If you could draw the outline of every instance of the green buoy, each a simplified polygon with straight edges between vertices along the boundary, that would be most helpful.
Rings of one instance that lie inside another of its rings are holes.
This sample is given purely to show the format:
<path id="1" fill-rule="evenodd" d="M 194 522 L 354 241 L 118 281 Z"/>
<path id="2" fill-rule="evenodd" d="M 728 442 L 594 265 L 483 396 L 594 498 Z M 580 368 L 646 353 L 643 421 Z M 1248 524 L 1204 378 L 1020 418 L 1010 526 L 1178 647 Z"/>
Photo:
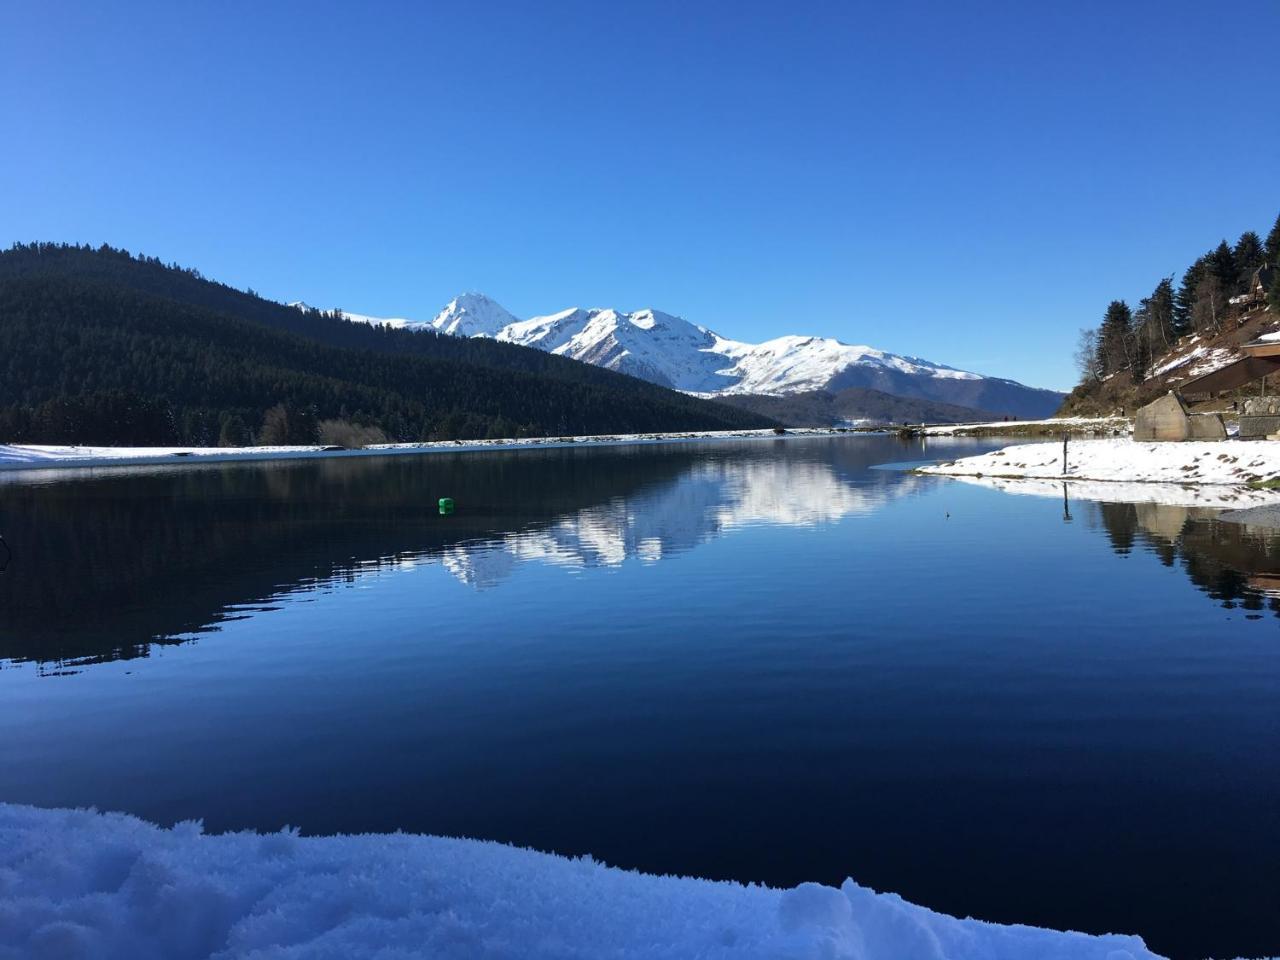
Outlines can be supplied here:
<path id="1" fill-rule="evenodd" d="M 455 508 L 455 503 L 453 499 L 448 497 L 441 497 L 438 502 L 439 512 L 441 515 L 445 515 L 453 513 Z"/>

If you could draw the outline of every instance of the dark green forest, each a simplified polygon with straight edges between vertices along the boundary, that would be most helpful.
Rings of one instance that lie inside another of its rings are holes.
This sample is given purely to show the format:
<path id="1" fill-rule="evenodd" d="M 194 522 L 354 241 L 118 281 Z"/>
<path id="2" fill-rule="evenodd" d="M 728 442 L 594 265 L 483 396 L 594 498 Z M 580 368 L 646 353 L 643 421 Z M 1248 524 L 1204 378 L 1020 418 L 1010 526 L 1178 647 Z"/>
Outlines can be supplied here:
<path id="1" fill-rule="evenodd" d="M 340 313 L 297 309 L 204 278 L 199 272 L 113 248 L 50 244 L 20 244 L 0 253 L 0 442 L 124 445 L 244 445 L 254 443 L 370 442 L 763 427 L 774 423 L 756 414 L 689 396 L 610 371 L 516 345 L 375 327 L 345 320 Z"/>

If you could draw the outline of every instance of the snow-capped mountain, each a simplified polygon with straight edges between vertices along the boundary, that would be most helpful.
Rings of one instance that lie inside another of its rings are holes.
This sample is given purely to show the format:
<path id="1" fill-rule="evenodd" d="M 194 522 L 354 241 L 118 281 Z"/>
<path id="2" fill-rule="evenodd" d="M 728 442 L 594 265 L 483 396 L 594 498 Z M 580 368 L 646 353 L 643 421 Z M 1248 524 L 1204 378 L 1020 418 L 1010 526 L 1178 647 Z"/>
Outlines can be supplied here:
<path id="1" fill-rule="evenodd" d="M 521 321 L 483 294 L 469 293 L 453 299 L 431 322 L 346 315 L 352 320 L 411 329 L 429 329 L 460 336 L 481 336 L 532 347 L 624 373 L 682 391 L 704 395 L 755 394 L 778 395 L 816 390 L 837 391 L 852 387 L 872 388 L 888 393 L 1026 417 L 1048 416 L 1060 405 L 1063 394 L 957 369 L 939 363 L 821 337 L 784 336 L 757 344 L 734 341 L 677 316 L 650 309 L 628 312 L 605 308 L 574 308 Z"/>
<path id="2" fill-rule="evenodd" d="M 433 320 L 426 321 L 403 318 L 384 318 L 342 311 L 344 317 L 350 321 L 416 331 L 431 330 L 451 335 L 470 337 L 496 337 L 504 328 L 519 323 L 518 319 L 490 298 L 478 293 L 467 293 L 458 296 L 448 303 Z M 303 301 L 293 301 L 287 305 L 304 310 L 313 308 Z"/>
<path id="3" fill-rule="evenodd" d="M 478 337 L 496 337 L 505 329 L 520 322 L 500 305 L 482 294 L 468 292 L 451 300 L 428 326 L 442 333 L 459 336 Z"/>

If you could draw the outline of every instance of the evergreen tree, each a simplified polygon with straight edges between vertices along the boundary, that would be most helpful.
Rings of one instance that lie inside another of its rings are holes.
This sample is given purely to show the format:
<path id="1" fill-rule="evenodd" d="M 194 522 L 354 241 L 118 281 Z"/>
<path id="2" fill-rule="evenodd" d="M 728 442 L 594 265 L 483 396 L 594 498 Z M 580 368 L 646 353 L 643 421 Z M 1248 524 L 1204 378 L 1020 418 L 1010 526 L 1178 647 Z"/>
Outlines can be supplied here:
<path id="1" fill-rule="evenodd" d="M 226 412 L 221 415 L 218 445 L 222 447 L 237 447 L 249 445 L 250 441 L 248 430 L 242 417 L 236 413 Z"/>
<path id="2" fill-rule="evenodd" d="M 1247 231 L 1240 236 L 1232 252 L 1237 272 L 1233 287 L 1234 293 L 1241 293 L 1246 291 L 1255 271 L 1266 262 L 1266 257 L 1261 240 L 1255 231 Z"/>
<path id="3" fill-rule="evenodd" d="M 268 409 L 264 415 L 262 427 L 259 433 L 259 440 L 262 445 L 272 446 L 283 445 L 307 445 L 316 444 L 318 437 L 318 422 L 313 408 L 301 407 L 287 403 L 280 403 Z"/>
<path id="4" fill-rule="evenodd" d="M 1168 350 L 1180 333 L 1175 326 L 1175 296 L 1171 277 L 1161 280 L 1150 296 L 1142 300 L 1140 309 L 1148 328 L 1150 351 L 1153 356 Z"/>
<path id="5" fill-rule="evenodd" d="M 1264 251 L 1268 262 L 1275 265 L 1280 266 L 1280 216 L 1279 214 L 1265 242 Z"/>
<path id="6" fill-rule="evenodd" d="M 1110 375 L 1131 368 L 1132 310 L 1123 300 L 1114 300 L 1109 304 L 1099 329 L 1099 362 L 1103 375 Z"/>
<path id="7" fill-rule="evenodd" d="M 1198 294 L 1198 289 L 1206 270 L 1206 257 L 1201 257 L 1186 271 L 1174 299 L 1174 328 L 1181 335 L 1191 332 L 1194 327 L 1193 314 Z"/>
<path id="8" fill-rule="evenodd" d="M 1208 257 L 1210 267 L 1222 290 L 1228 293 L 1234 288 L 1238 275 L 1238 270 L 1234 255 L 1230 246 L 1223 240 Z"/>

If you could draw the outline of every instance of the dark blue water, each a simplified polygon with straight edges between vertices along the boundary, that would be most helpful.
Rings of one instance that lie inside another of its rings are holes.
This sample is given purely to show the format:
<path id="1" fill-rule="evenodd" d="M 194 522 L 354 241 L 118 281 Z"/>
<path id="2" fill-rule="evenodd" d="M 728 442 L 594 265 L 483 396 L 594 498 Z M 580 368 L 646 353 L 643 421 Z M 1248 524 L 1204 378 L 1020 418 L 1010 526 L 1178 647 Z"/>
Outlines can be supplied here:
<path id="1" fill-rule="evenodd" d="M 873 468 L 879 463 L 954 456 L 959 445 L 850 437 L 115 472 L 0 482 L 0 528 L 16 554 L 0 586 L 0 800 L 121 809 L 162 822 L 202 817 L 210 830 L 295 824 L 308 833 L 400 829 L 493 838 L 651 871 L 780 883 L 855 880 L 949 913 L 1083 930 L 1140 932 L 1153 948 L 1179 957 L 1258 955 L 1280 952 L 1280 603 L 1267 594 L 1280 579 L 1280 541 L 1199 510 L 1002 493 L 970 484 Z M 459 512 L 442 518 L 435 501 L 455 496 Z"/>

